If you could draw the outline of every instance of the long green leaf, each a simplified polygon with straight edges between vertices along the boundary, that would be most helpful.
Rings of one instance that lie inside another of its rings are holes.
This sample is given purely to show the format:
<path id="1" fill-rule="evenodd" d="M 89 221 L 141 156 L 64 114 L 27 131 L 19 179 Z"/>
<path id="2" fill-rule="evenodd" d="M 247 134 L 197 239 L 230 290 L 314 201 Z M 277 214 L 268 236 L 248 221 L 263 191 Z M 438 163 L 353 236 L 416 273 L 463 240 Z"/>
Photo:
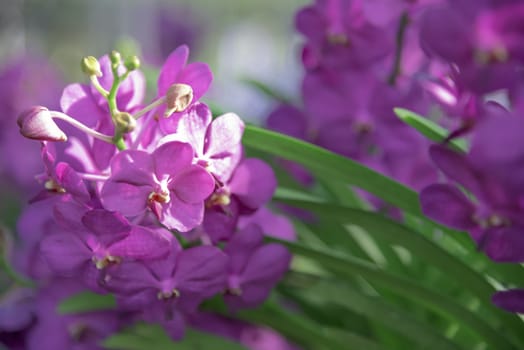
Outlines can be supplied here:
<path id="1" fill-rule="evenodd" d="M 309 210 L 322 217 L 331 219 L 338 222 L 360 226 L 367 231 L 367 233 L 381 241 L 403 246 L 409 250 L 413 255 L 419 255 L 425 260 L 438 267 L 445 273 L 453 277 L 461 285 L 466 289 L 472 289 L 477 294 L 490 296 L 495 290 L 483 276 L 464 263 L 435 244 L 424 236 L 413 231 L 407 227 L 380 214 L 368 211 L 334 205 L 327 203 L 317 203 L 300 200 L 288 200 L 276 196 L 274 199 L 296 207 Z"/>
<path id="2" fill-rule="evenodd" d="M 492 315 L 504 321 L 504 326 L 512 329 L 516 336 L 524 335 L 524 324 L 519 317 L 504 312 L 494 307 L 490 301 L 491 295 L 495 292 L 495 288 L 485 279 L 484 275 L 478 272 L 424 236 L 399 223 L 379 214 L 372 212 L 323 203 L 324 204 L 297 200 L 284 200 L 286 204 L 309 210 L 322 217 L 331 219 L 338 222 L 360 226 L 370 235 L 380 241 L 403 246 L 411 252 L 432 265 L 438 268 L 464 290 L 479 298 L 483 304 Z"/>
<path id="3" fill-rule="evenodd" d="M 62 314 L 80 313 L 85 312 L 105 310 L 114 309 L 116 306 L 116 302 L 113 296 L 108 294 L 104 295 L 98 294 L 91 292 L 86 291 L 75 294 L 61 302 L 58 307 L 58 312 Z"/>
<path id="4" fill-rule="evenodd" d="M 280 306 L 270 300 L 260 307 L 254 310 L 247 310 L 239 312 L 237 316 L 250 322 L 269 326 L 288 338 L 307 349 L 315 350 L 346 349 L 352 349 L 356 350 L 363 349 L 384 350 L 376 343 L 371 340 L 349 332 L 336 332 L 322 326 L 297 314 L 286 311 Z"/>
<path id="5" fill-rule="evenodd" d="M 288 247 L 292 253 L 309 257 L 329 270 L 339 278 L 353 278 L 355 273 L 363 276 L 367 280 L 392 290 L 406 297 L 417 301 L 438 313 L 462 323 L 462 325 L 475 332 L 482 339 L 493 346 L 497 349 L 517 349 L 518 347 L 513 344 L 505 337 L 483 320 L 473 313 L 456 302 L 455 300 L 429 289 L 411 280 L 385 272 L 376 266 L 348 256 L 333 253 L 307 247 L 300 244 L 271 238 L 270 241 L 278 242 Z"/>
<path id="6" fill-rule="evenodd" d="M 309 169 L 316 177 L 329 181 L 337 181 L 364 189 L 396 207 L 421 218 L 435 229 L 441 230 L 462 244 L 470 244 L 469 239 L 461 233 L 438 224 L 430 220 L 423 215 L 416 192 L 390 178 L 383 175 L 356 162 L 304 141 L 251 125 L 247 125 L 244 133 L 243 142 L 245 146 L 299 163 Z"/>
<path id="7" fill-rule="evenodd" d="M 428 119 L 408 110 L 400 108 L 395 108 L 394 112 L 401 120 L 415 129 L 430 140 L 437 142 L 442 142 L 448 137 L 449 131 Z M 462 152 L 467 152 L 467 145 L 464 139 L 454 139 L 449 142 L 450 146 L 457 151 Z"/>
<path id="8" fill-rule="evenodd" d="M 395 206 L 417 215 L 422 215 L 417 194 L 403 185 L 356 162 L 306 142 L 290 137 L 254 126 L 247 125 L 244 133 L 243 142 L 246 146 L 267 152 L 276 156 L 300 163 L 316 175 L 329 181 L 331 179 L 354 185 L 374 194 Z"/>
<path id="9" fill-rule="evenodd" d="M 103 345 L 105 349 L 126 350 L 164 350 L 173 348 L 179 350 L 205 350 L 209 349 L 220 350 L 247 350 L 247 348 L 236 342 L 214 335 L 192 329 L 187 329 L 184 337 L 181 341 L 175 342 L 167 336 L 164 330 L 159 325 L 139 324 L 138 325 L 119 333 L 113 335 L 104 340 Z"/>
<path id="10" fill-rule="evenodd" d="M 305 298 L 310 302 L 317 302 L 321 307 L 327 304 L 334 304 L 338 307 L 342 307 L 363 315 L 375 322 L 380 323 L 389 328 L 398 332 L 419 345 L 420 348 L 437 350 L 446 349 L 461 349 L 461 347 L 447 338 L 431 325 L 428 325 L 416 319 L 410 314 L 398 307 L 387 303 L 379 297 L 374 297 L 366 295 L 347 285 L 337 280 L 323 279 L 316 278 L 314 284 L 302 289 L 298 290 L 292 294 L 286 294 L 297 300 L 301 306 Z"/>

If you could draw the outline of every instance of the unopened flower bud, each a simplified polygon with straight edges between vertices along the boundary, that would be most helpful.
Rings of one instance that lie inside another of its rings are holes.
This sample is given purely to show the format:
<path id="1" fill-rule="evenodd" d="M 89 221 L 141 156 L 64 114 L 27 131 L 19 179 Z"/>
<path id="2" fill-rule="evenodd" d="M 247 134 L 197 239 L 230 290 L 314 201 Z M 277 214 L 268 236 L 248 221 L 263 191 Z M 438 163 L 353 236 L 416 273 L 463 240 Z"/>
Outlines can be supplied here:
<path id="1" fill-rule="evenodd" d="M 20 128 L 20 133 L 24 136 L 28 138 L 43 141 L 66 141 L 67 137 L 63 131 L 56 125 L 52 118 L 52 113 L 47 108 L 40 106 L 35 106 L 25 111 L 19 115 L 17 122 Z"/>
<path id="2" fill-rule="evenodd" d="M 93 76 L 101 77 L 102 75 L 101 68 L 100 64 L 96 58 L 92 56 L 87 56 L 82 59 L 81 64 L 82 71 L 89 76 Z"/>
<path id="3" fill-rule="evenodd" d="M 167 108 L 164 117 L 169 117 L 172 113 L 176 112 L 180 112 L 186 109 L 193 100 L 193 91 L 190 85 L 181 83 L 177 83 L 170 86 L 166 94 L 166 100 Z"/>
<path id="4" fill-rule="evenodd" d="M 124 65 L 128 71 L 133 71 L 139 68 L 140 66 L 140 61 L 138 57 L 134 55 L 130 57 L 129 57 L 125 60 Z"/>
<path id="5" fill-rule="evenodd" d="M 131 132 L 135 129 L 136 125 L 136 121 L 130 113 L 126 112 L 120 112 L 115 114 L 114 119 L 115 124 L 117 129 L 123 133 L 127 133 Z"/>
<path id="6" fill-rule="evenodd" d="M 110 53 L 110 60 L 113 66 L 117 66 L 120 65 L 121 61 L 121 55 L 118 51 L 114 50 Z"/>

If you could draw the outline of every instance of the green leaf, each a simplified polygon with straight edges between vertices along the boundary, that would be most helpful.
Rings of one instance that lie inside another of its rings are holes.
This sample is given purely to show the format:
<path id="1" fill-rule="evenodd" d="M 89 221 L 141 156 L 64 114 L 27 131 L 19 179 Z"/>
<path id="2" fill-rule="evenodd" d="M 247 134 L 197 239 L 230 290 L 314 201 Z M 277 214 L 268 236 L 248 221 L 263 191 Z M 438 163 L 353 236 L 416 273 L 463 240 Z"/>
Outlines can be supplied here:
<path id="1" fill-rule="evenodd" d="M 316 278 L 316 282 L 305 289 L 297 290 L 294 297 L 301 304 L 306 300 L 310 302 L 314 302 L 321 307 L 325 307 L 330 304 L 334 304 L 338 307 L 342 307 L 367 317 L 371 321 L 379 323 L 403 335 L 407 338 L 418 344 L 417 348 L 441 350 L 442 349 L 461 349 L 461 347 L 448 339 L 433 326 L 423 322 L 399 307 L 388 303 L 378 296 L 372 296 L 366 295 L 361 292 L 338 280 L 322 279 Z"/>
<path id="2" fill-rule="evenodd" d="M 449 131 L 442 127 L 436 124 L 432 121 L 413 112 L 402 108 L 394 108 L 395 114 L 404 122 L 414 128 L 423 135 L 432 141 L 438 142 L 442 142 L 449 136 Z M 465 153 L 468 149 L 467 142 L 463 139 L 455 139 L 448 143 L 454 150 Z"/>
<path id="3" fill-rule="evenodd" d="M 251 125 L 247 125 L 244 133 L 243 142 L 245 146 L 264 151 L 279 157 L 300 163 L 306 167 L 316 176 L 328 181 L 332 180 L 354 185 L 376 195 L 391 204 L 414 214 L 422 216 L 418 198 L 418 194 L 401 184 L 356 162 L 306 142 L 287 136 L 257 127 Z"/>
<path id="4" fill-rule="evenodd" d="M 199 331 L 192 329 L 187 329 L 184 338 L 180 341 L 174 342 L 159 325 L 155 325 L 140 323 L 131 328 L 119 333 L 115 334 L 104 340 L 103 345 L 105 349 L 132 350 L 163 350 L 173 348 L 180 350 L 205 350 L 209 349 L 220 350 L 247 350 L 247 348 L 238 343 L 212 334 Z"/>
<path id="5" fill-rule="evenodd" d="M 349 256 L 307 247 L 299 244 L 268 237 L 269 241 L 280 243 L 288 247 L 292 253 L 308 257 L 312 259 L 327 269 L 339 278 L 352 280 L 355 274 L 361 275 L 368 281 L 389 289 L 420 303 L 440 314 L 458 322 L 472 331 L 476 332 L 477 336 L 497 349 L 518 349 L 501 333 L 475 314 L 456 302 L 455 300 L 423 286 L 414 281 L 384 271 L 377 266 Z"/>
<path id="6" fill-rule="evenodd" d="M 471 289 L 477 295 L 489 296 L 495 291 L 494 287 L 479 273 L 422 235 L 397 222 L 377 213 L 325 203 L 317 203 L 300 200 L 282 200 L 278 197 L 273 198 L 296 207 L 308 210 L 324 218 L 347 224 L 357 225 L 365 230 L 370 235 L 380 241 L 403 246 L 409 250 L 412 254 L 417 255 L 438 268 L 443 272 L 453 277 L 457 283 L 467 290 Z"/>
<path id="7" fill-rule="evenodd" d="M 306 349 L 316 350 L 347 349 L 363 349 L 384 350 L 378 344 L 371 340 L 353 333 L 347 332 L 338 332 L 325 327 L 298 314 L 294 314 L 277 305 L 273 301 L 269 300 L 257 309 L 240 311 L 236 316 L 247 321 L 258 324 L 267 325 L 286 337 L 300 345 Z"/>
<path id="8" fill-rule="evenodd" d="M 85 291 L 78 293 L 62 301 L 58 306 L 58 312 L 61 314 L 80 313 L 85 312 L 113 309 L 116 307 L 116 302 L 113 295 L 103 295 Z"/>

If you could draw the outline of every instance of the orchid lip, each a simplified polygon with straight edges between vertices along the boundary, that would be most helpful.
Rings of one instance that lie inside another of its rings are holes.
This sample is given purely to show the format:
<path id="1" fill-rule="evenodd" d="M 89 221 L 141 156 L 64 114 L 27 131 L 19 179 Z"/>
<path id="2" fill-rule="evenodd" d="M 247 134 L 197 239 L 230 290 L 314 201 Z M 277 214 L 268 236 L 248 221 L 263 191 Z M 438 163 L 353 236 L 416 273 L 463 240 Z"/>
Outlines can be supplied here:
<path id="1" fill-rule="evenodd" d="M 168 299 L 175 298 L 175 299 L 180 297 L 180 291 L 177 289 L 175 288 L 169 291 L 159 291 L 157 294 L 158 301 L 159 300 L 164 300 Z"/>

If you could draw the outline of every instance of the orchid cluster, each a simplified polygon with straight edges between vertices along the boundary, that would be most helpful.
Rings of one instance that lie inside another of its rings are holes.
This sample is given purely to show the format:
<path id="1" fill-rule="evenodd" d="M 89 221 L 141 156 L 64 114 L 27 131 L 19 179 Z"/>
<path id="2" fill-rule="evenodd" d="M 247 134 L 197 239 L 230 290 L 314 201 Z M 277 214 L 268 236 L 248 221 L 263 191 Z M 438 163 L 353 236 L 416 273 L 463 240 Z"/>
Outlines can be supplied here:
<path id="1" fill-rule="evenodd" d="M 63 90 L 58 111 L 39 106 L 33 107 L 20 114 L 18 122 L 21 135 L 41 142 L 41 156 L 45 171 L 38 178 L 42 188 L 22 214 L 17 229 L 21 239 L 11 252 L 15 267 L 38 285 L 37 290 L 16 289 L 12 293 L 13 314 L 2 316 L 0 330 L 24 332 L 28 349 L 97 349 L 101 339 L 133 322 L 144 321 L 161 325 L 174 340 L 182 339 L 186 324 L 206 324 L 205 319 L 216 317 L 200 313 L 199 306 L 206 299 L 222 295 L 231 312 L 260 305 L 289 268 L 291 256 L 287 249 L 276 243 L 265 243 L 266 233 L 284 239 L 295 239 L 292 225 L 265 207 L 277 186 L 272 168 L 260 159 L 244 157 L 241 141 L 245 125 L 237 115 L 229 113 L 214 118 L 208 106 L 200 100 L 211 84 L 212 73 L 205 63 L 187 63 L 189 52 L 187 46 L 180 46 L 172 52 L 160 71 L 157 94 L 152 103 L 144 105 L 145 81 L 136 56 L 124 59 L 115 51 L 98 59 L 90 56 L 82 59 L 82 67 L 91 84 L 70 84 Z M 62 299 L 86 289 L 96 293 L 114 295 L 117 309 L 77 315 L 57 316 L 54 310 Z M 52 329 L 54 337 L 45 337 Z M 241 329 L 252 329 L 241 323 Z M 38 322 L 32 326 L 35 316 Z"/>
<path id="2" fill-rule="evenodd" d="M 358 161 L 419 191 L 423 211 L 430 218 L 456 229 L 468 231 L 480 250 L 496 262 L 524 263 L 523 191 L 521 170 L 524 149 L 521 136 L 524 129 L 522 119 L 524 30 L 521 24 L 524 17 L 524 3 L 518 0 L 486 1 L 429 0 L 425 1 L 347 0 L 318 0 L 296 13 L 296 28 L 306 38 L 301 51 L 305 74 L 302 84 L 303 106 L 284 104 L 277 107 L 266 120 L 269 128 L 309 141 L 334 152 Z M 413 128 L 402 122 L 393 112 L 396 106 L 424 115 L 450 130 L 449 136 L 438 145 L 433 145 Z M 495 304 L 511 312 L 524 312 L 524 290 L 498 292 L 492 299 Z M 294 164 L 285 164 L 297 179 L 308 185 L 311 180 L 310 175 Z M 449 145 L 455 140 L 471 142 L 471 148 L 459 151 Z M 364 194 L 376 206 L 382 204 Z M 440 180 L 448 180 L 446 184 L 434 184 Z"/>

